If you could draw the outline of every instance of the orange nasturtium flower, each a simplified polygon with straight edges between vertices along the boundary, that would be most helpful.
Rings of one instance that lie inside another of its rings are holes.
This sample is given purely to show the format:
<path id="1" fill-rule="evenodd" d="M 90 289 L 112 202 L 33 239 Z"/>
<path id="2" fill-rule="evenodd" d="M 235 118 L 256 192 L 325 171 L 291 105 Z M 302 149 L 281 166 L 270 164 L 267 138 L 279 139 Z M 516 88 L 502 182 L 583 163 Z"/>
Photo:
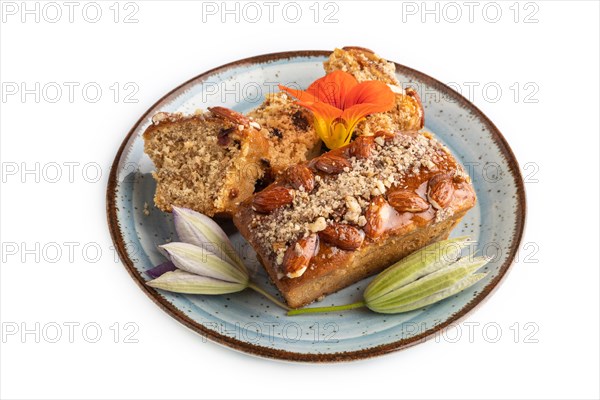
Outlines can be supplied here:
<path id="1" fill-rule="evenodd" d="M 359 83 L 351 74 L 341 71 L 334 71 L 312 83 L 306 91 L 298 90 L 279 85 L 280 89 L 290 94 L 298 99 L 297 104 L 306 108 L 313 113 L 315 129 L 328 148 L 333 149 L 341 147 L 349 143 L 353 132 L 357 124 L 368 115 L 375 113 L 388 111 L 395 105 L 395 95 L 385 83 L 377 81 L 366 81 Z"/>

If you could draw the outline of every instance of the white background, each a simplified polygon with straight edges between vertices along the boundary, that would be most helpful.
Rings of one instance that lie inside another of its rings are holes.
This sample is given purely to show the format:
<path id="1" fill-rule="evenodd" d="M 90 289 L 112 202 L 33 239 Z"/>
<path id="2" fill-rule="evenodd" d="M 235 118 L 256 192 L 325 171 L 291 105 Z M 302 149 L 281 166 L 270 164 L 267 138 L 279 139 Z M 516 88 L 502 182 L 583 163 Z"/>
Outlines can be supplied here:
<path id="1" fill-rule="evenodd" d="M 423 3 L 337 2 L 336 23 L 324 23 L 323 3 L 317 24 L 307 2 L 300 3 L 303 13 L 299 23 L 285 21 L 279 4 L 271 24 L 264 3 L 262 22 L 234 21 L 231 15 L 223 25 L 218 14 L 203 21 L 202 5 L 194 2 L 136 1 L 138 23 L 124 24 L 123 2 L 118 23 L 113 22 L 112 1 L 100 4 L 104 13 L 98 24 L 84 21 L 79 5 L 70 24 L 66 6 L 59 2 L 63 15 L 59 23 L 35 22 L 35 16 L 3 15 L 0 44 L 1 83 L 78 82 L 74 103 L 69 102 L 66 89 L 61 100 L 53 104 L 44 98 L 9 96 L 0 103 L 2 180 L 1 199 L 1 239 L 3 246 L 0 297 L 2 326 L 0 392 L 1 398 L 117 398 L 286 397 L 525 398 L 599 398 L 598 147 L 599 4 L 595 1 L 571 2 L 538 1 L 531 5 L 497 2 L 503 16 L 494 24 L 494 8 L 483 14 L 484 3 L 478 3 L 470 23 L 467 4 L 457 2 L 463 18 L 452 24 L 456 11 L 438 3 L 439 15 L 422 15 Z M 139 289 L 113 255 L 105 218 L 105 190 L 109 167 L 124 136 L 142 113 L 166 92 L 199 73 L 234 60 L 263 53 L 297 49 L 329 49 L 353 44 L 374 49 L 383 56 L 422 71 L 444 82 L 457 82 L 467 94 L 468 85 L 478 84 L 471 99 L 494 121 L 511 145 L 521 165 L 534 162 L 539 168 L 527 185 L 528 219 L 524 243 L 539 249 L 528 264 L 521 258 L 496 294 L 466 320 L 478 324 L 470 339 L 465 324 L 457 341 L 455 331 L 440 339 L 377 359 L 337 365 L 301 365 L 258 359 L 200 340 L 153 304 Z M 72 261 L 66 253 L 54 264 L 41 254 L 39 262 L 21 250 L 54 243 L 77 242 Z M 41 168 L 50 163 L 76 162 L 72 184 L 65 166 L 57 183 L 31 175 L 21 176 L 21 167 L 34 168 L 37 161 Z M 109 87 L 117 81 L 121 87 L 130 81 L 138 85 L 137 103 L 124 103 L 124 91 L 116 103 Z M 104 92 L 96 104 L 82 98 L 81 87 L 88 82 L 97 82 Z M 98 343 L 88 343 L 80 330 L 84 324 L 97 323 L 104 333 Z M 7 334 L 13 327 L 33 329 L 36 323 L 48 329 L 37 344 L 35 335 Z M 98 262 L 83 258 L 82 246 L 94 242 L 103 250 Z M 480 92 L 485 83 L 497 83 L 503 94 L 495 103 Z M 495 344 L 482 331 L 483 324 L 496 323 L 503 335 Z M 82 167 L 89 162 L 102 167 L 101 180 L 92 184 L 94 168 L 82 177 Z M 137 324 L 136 343 L 125 343 L 126 322 Z M 56 343 L 48 342 L 53 322 L 62 326 L 62 338 Z M 70 344 L 66 323 L 80 323 Z M 20 246 L 16 256 L 5 252 L 6 242 Z M 516 99 L 510 87 L 517 81 L 522 89 Z M 536 22 L 524 23 L 525 16 L 535 11 Z M 115 344 L 113 325 L 117 323 L 121 334 Z M 20 170 L 15 176 L 7 173 L 16 164 Z M 526 100 L 532 86 L 540 89 Z M 54 10 L 47 9 L 47 18 L 54 18 Z"/>

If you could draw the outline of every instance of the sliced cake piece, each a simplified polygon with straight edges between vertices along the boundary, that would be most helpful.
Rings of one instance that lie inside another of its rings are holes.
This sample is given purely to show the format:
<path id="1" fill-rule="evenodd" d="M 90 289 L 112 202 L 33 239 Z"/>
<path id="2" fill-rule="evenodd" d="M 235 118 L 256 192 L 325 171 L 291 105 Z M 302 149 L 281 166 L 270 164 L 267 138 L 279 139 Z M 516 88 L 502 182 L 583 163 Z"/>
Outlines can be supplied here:
<path id="1" fill-rule="evenodd" d="M 213 107 L 207 112 L 189 116 L 179 114 L 159 113 L 152 118 L 152 122 L 143 135 L 145 143 L 144 149 L 157 168 L 153 174 L 157 184 L 154 200 L 156 206 L 165 211 L 171 211 L 173 205 L 192 209 L 210 216 L 230 216 L 240 202 L 252 195 L 257 180 L 263 176 L 265 169 L 265 163 L 262 159 L 267 155 L 269 145 L 258 124 L 239 113 L 222 107 Z"/>
<path id="2" fill-rule="evenodd" d="M 319 154 L 321 149 L 321 141 L 313 127 L 313 118 L 310 112 L 296 104 L 286 93 L 280 92 L 272 94 L 268 94 L 264 102 L 246 115 L 261 125 L 270 142 L 268 158 L 273 176 L 277 175 L 291 165 L 311 159 Z"/>
<path id="3" fill-rule="evenodd" d="M 351 74 L 360 82 L 371 80 L 378 80 L 388 84 L 398 86 L 399 82 L 396 77 L 394 64 L 376 55 L 372 50 L 360 47 L 345 47 L 341 49 L 337 48 L 334 51 L 324 63 L 324 67 L 327 74 L 338 69 Z"/>
<path id="4" fill-rule="evenodd" d="M 235 225 L 256 251 L 260 261 L 290 306 L 299 307 L 345 287 L 368 276 L 379 272 L 408 254 L 432 242 L 446 238 L 467 211 L 475 205 L 476 197 L 468 175 L 449 151 L 429 134 L 416 132 L 391 134 L 380 132 L 372 136 L 361 136 L 346 146 L 326 153 L 309 162 L 293 166 L 271 185 L 242 203 L 234 217 Z"/>
<path id="5" fill-rule="evenodd" d="M 368 80 L 377 80 L 387 83 L 396 94 L 396 106 L 391 110 L 385 113 L 379 113 L 373 114 L 358 124 L 355 130 L 356 135 L 372 135 L 381 130 L 390 132 L 398 130 L 403 131 L 421 130 L 424 126 L 424 111 L 418 93 L 412 88 L 403 89 L 395 76 L 395 65 L 378 56 L 370 50 L 358 47 L 346 47 L 342 49 L 336 49 L 324 63 L 325 72 L 329 73 L 336 70 L 340 70 L 350 73 L 360 82 Z"/>
<path id="6" fill-rule="evenodd" d="M 407 88 L 403 90 L 398 87 L 391 87 L 396 94 L 396 103 L 393 109 L 384 113 L 376 113 L 369 116 L 358 124 L 355 131 L 357 136 L 364 135 L 370 136 L 379 131 L 413 131 L 422 129 L 424 126 L 424 112 L 420 98 L 417 92 L 412 88 Z"/>

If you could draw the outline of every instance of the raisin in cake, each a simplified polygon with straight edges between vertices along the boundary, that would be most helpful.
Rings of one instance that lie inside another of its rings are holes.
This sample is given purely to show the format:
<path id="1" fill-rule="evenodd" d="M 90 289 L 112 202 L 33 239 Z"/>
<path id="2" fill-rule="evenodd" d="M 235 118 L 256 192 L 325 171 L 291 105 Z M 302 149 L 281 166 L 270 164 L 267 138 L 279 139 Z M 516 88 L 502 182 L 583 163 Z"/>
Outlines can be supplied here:
<path id="1" fill-rule="evenodd" d="M 476 198 L 468 176 L 450 152 L 428 133 L 410 132 L 392 134 L 381 132 L 371 136 L 361 136 L 346 146 L 326 153 L 308 162 L 289 167 L 274 183 L 241 204 L 234 217 L 234 223 L 256 251 L 260 261 L 291 307 L 300 307 L 368 276 L 379 272 L 408 254 L 432 242 L 446 238 L 452 229 L 475 203 Z"/>

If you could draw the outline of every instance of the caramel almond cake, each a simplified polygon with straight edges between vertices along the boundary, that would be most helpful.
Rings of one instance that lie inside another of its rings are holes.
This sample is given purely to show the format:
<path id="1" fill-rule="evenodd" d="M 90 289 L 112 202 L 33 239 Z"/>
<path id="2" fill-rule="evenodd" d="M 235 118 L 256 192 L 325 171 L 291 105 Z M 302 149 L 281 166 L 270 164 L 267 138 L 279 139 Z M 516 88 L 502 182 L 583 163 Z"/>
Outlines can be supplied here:
<path id="1" fill-rule="evenodd" d="M 416 132 L 392 133 L 380 132 L 372 136 L 361 136 L 348 145 L 326 153 L 310 161 L 289 167 L 274 183 L 242 203 L 233 217 L 235 225 L 256 251 L 259 259 L 273 281 L 291 307 L 300 307 L 380 271 L 412 252 L 434 241 L 445 239 L 468 210 L 474 206 L 476 198 L 468 176 L 449 151 L 429 134 Z"/>

